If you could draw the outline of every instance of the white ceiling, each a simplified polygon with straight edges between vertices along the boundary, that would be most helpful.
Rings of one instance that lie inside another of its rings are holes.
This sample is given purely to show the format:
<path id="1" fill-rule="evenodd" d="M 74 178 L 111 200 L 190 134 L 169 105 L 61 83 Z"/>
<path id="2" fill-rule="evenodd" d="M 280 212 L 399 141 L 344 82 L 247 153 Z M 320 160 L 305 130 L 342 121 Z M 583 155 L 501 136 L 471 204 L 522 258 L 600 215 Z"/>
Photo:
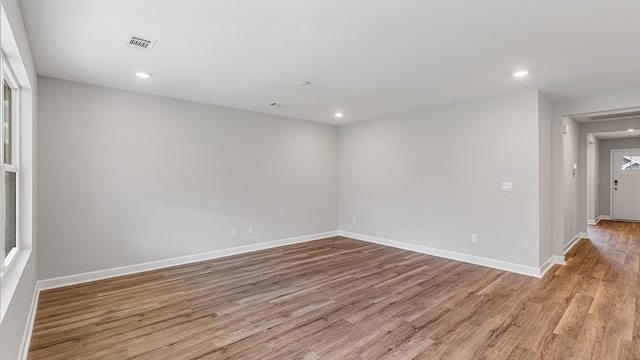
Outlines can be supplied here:
<path id="1" fill-rule="evenodd" d="M 538 89 L 555 101 L 580 97 L 596 93 L 640 86 L 640 0 L 565 0 L 561 1 L 465 0 L 438 1 L 416 0 L 199 0 L 179 1 L 157 0 L 21 0 L 22 8 L 39 75 L 84 83 L 320 122 L 346 123 L 382 117 L 444 105 Z M 149 54 L 122 46 L 129 33 L 157 40 L 158 44 Z M 520 79 L 510 77 L 509 72 L 521 68 L 534 69 L 530 76 Z M 149 81 L 133 77 L 135 71 L 147 71 L 155 74 Z M 345 117 L 337 122 L 332 115 L 336 111 L 344 111 Z M 287 108 L 270 108 L 272 102 L 287 104 Z M 298 81 L 312 81 L 312 86 L 300 87 Z"/>

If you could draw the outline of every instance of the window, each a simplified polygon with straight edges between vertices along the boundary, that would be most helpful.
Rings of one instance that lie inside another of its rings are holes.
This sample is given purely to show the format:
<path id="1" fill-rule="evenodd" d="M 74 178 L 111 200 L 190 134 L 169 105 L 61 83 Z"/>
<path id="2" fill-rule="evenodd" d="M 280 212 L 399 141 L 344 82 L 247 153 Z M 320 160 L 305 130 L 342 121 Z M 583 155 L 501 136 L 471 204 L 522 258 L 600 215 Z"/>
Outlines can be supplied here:
<path id="1" fill-rule="evenodd" d="M 625 171 L 630 170 L 640 170 L 640 156 L 635 156 L 625 155 L 621 157 L 621 170 Z"/>
<path id="2" fill-rule="evenodd" d="M 2 32 L 0 39 L 0 96 L 2 100 L 0 107 L 0 138 L 2 142 L 0 146 L 0 324 L 5 319 L 11 303 L 19 287 L 25 288 L 33 285 L 36 275 L 33 253 L 33 173 L 28 170 L 33 169 L 34 131 L 33 114 L 34 108 L 33 100 L 34 94 L 29 78 L 37 76 L 32 70 L 25 67 L 23 59 L 6 14 L 4 7 L 0 3 L 0 28 Z M 29 267 L 33 276 L 25 276 Z M 29 43 L 23 42 L 27 48 Z M 0 349 L 0 358 L 3 355 Z"/>
<path id="3" fill-rule="evenodd" d="M 0 130 L 0 137 L 3 143 L 0 149 L 0 156 L 2 164 L 3 181 L 0 181 L 3 189 L 2 204 L 4 202 L 2 222 L 4 229 L 2 234 L 1 249 L 2 260 L 0 264 L 3 274 L 9 265 L 19 248 L 18 223 L 18 205 L 19 163 L 17 140 L 17 130 L 19 126 L 18 102 L 19 92 L 16 80 L 3 54 L 0 74 L 3 85 L 1 89 L 2 105 L 2 126 Z"/>

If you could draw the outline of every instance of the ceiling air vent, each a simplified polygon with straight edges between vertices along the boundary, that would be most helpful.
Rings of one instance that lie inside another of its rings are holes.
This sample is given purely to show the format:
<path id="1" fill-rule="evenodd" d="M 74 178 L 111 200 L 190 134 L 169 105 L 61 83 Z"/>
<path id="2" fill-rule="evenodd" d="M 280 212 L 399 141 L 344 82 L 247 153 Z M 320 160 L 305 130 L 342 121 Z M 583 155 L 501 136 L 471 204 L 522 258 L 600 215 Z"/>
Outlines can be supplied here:
<path id="1" fill-rule="evenodd" d="M 636 117 L 640 116 L 640 111 L 635 111 L 631 112 L 625 112 L 617 113 L 602 115 L 591 116 L 589 117 L 591 120 L 598 121 L 612 120 L 626 118 L 632 117 Z"/>
<path id="2" fill-rule="evenodd" d="M 274 102 L 269 104 L 270 106 L 280 108 L 285 108 L 289 106 L 284 104 Z"/>
<path id="3" fill-rule="evenodd" d="M 157 41 L 130 34 L 129 33 L 124 43 L 125 46 L 139 50 L 143 51 L 150 52 L 152 48 L 156 45 Z"/>

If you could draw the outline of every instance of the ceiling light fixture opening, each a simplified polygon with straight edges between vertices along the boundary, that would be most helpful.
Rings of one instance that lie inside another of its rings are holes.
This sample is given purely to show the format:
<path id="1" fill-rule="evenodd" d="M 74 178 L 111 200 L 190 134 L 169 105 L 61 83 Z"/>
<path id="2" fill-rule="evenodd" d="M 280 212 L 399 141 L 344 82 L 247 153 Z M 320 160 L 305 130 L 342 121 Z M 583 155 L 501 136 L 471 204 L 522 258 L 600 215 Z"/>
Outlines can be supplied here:
<path id="1" fill-rule="evenodd" d="M 341 118 L 345 115 L 341 112 L 336 112 L 335 114 L 334 112 L 334 117 L 339 118 Z"/>
<path id="2" fill-rule="evenodd" d="M 519 70 L 517 71 L 516 71 L 512 74 L 514 78 L 515 77 L 520 78 L 529 75 L 529 71 L 527 70 Z"/>
<path id="3" fill-rule="evenodd" d="M 634 130 L 633 128 L 630 128 L 626 131 L 631 132 L 635 131 Z"/>
<path id="4" fill-rule="evenodd" d="M 301 81 L 297 83 L 299 84 L 297 85 L 302 86 L 310 86 L 312 83 L 309 81 Z"/>
<path id="5" fill-rule="evenodd" d="M 151 75 L 153 74 L 146 72 L 137 72 L 135 73 L 136 77 L 143 79 L 147 79 L 153 76 Z"/>

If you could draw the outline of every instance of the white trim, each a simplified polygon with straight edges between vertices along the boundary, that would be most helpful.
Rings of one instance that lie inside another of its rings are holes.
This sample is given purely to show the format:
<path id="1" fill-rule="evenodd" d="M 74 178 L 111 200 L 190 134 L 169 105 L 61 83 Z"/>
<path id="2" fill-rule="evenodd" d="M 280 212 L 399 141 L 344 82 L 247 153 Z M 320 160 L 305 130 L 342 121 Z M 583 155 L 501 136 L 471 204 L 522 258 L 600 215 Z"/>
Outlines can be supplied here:
<path id="1" fill-rule="evenodd" d="M 614 152 L 613 154 L 614 149 L 610 149 L 610 170 L 609 168 L 610 176 L 609 188 L 610 202 L 610 207 L 609 207 L 611 215 L 613 215 L 614 210 L 613 206 L 613 198 L 614 194 L 613 191 L 614 178 L 613 180 L 614 174 Z"/>
<path id="2" fill-rule="evenodd" d="M 33 330 L 36 314 L 37 306 L 41 289 L 40 290 L 39 285 L 40 284 L 36 283 L 30 309 L 27 320 L 27 325 L 25 328 L 23 335 L 22 343 L 18 355 L 19 353 L 18 359 L 27 360 L 28 356 L 29 348 Z"/>
<path id="3" fill-rule="evenodd" d="M 553 261 L 554 264 L 565 265 L 566 265 L 566 260 L 564 256 L 553 255 L 552 257 Z"/>
<path id="4" fill-rule="evenodd" d="M 541 277 L 555 264 L 554 261 L 553 256 L 552 256 L 543 264 L 541 265 L 540 270 Z"/>
<path id="5" fill-rule="evenodd" d="M 602 220 L 612 220 L 612 218 L 610 216 L 606 215 L 600 215 L 594 220 L 588 220 L 587 224 L 590 225 L 596 225 Z"/>
<path id="6" fill-rule="evenodd" d="M 20 180 L 19 175 L 19 152 L 20 148 L 19 143 L 19 131 L 21 121 L 20 110 L 20 87 L 12 70 L 3 52 L 2 55 L 2 80 L 7 82 L 12 91 L 11 96 L 12 101 L 11 106 L 10 122 L 11 126 L 11 163 L 4 163 L 4 146 L 0 147 L 0 162 L 3 168 L 2 175 L 3 179 L 8 171 L 15 174 L 15 194 L 16 198 L 15 211 L 16 216 L 15 221 L 15 250 L 20 248 L 20 241 L 19 226 L 20 222 L 19 215 L 20 192 L 19 183 Z M 5 134 L 4 125 L 0 131 L 0 137 L 4 142 Z M 5 263 L 5 267 L 9 267 L 12 259 L 8 255 Z M 6 192 L 2 197 L 2 204 L 6 204 Z M 5 112 L 2 110 L 2 123 L 4 124 L 4 118 Z M 4 82 L 2 88 L 2 99 L 4 99 Z M 6 183 L 3 181 L 2 188 L 6 189 Z M 3 214 L 3 220 L 6 220 L 6 214 Z M 3 223 L 1 226 L 3 228 L 7 225 Z M 2 242 L 6 241 L 3 238 Z"/>
<path id="7" fill-rule="evenodd" d="M 327 232 L 285 239 L 241 246 L 233 248 L 223 249 L 197 254 L 180 257 L 161 260 L 151 262 L 120 267 L 54 278 L 38 281 L 39 289 L 43 290 L 72 285 L 93 281 L 152 270 L 168 267 L 213 259 L 256 251 L 315 240 L 326 238 L 338 235 L 338 231 Z"/>
<path id="8" fill-rule="evenodd" d="M 5 269 L 9 267 L 12 262 L 14 257 L 15 257 L 19 250 L 19 247 L 15 246 L 17 247 L 13 247 L 4 259 L 4 265 Z M 3 241 L 5 240 L 3 239 L 2 239 Z"/>
<path id="9" fill-rule="evenodd" d="M 406 250 L 412 251 L 435 256 L 454 260 L 493 268 L 521 274 L 540 278 L 543 274 L 540 268 L 513 263 L 499 260 L 445 250 L 433 248 L 421 245 L 380 238 L 366 235 L 343 231 L 339 231 L 339 235 L 355 239 Z"/>
<path id="10" fill-rule="evenodd" d="M 7 313 L 8 309 L 16 290 L 18 289 L 22 275 L 26 268 L 32 253 L 30 249 L 26 250 L 22 249 L 17 252 L 13 259 L 10 267 L 5 268 L 6 273 L 2 274 L 2 279 L 0 283 L 0 322 L 2 322 Z"/>
<path id="11" fill-rule="evenodd" d="M 576 234 L 570 241 L 570 242 L 564 245 L 564 254 L 565 254 L 569 251 L 576 245 L 579 240 L 583 238 L 587 238 L 588 240 L 588 234 L 584 232 L 583 232 Z"/>
<path id="12" fill-rule="evenodd" d="M 566 262 L 564 256 L 552 255 L 540 268 L 541 277 L 545 275 L 548 270 L 554 265 L 556 264 L 561 265 L 566 265 Z"/>

